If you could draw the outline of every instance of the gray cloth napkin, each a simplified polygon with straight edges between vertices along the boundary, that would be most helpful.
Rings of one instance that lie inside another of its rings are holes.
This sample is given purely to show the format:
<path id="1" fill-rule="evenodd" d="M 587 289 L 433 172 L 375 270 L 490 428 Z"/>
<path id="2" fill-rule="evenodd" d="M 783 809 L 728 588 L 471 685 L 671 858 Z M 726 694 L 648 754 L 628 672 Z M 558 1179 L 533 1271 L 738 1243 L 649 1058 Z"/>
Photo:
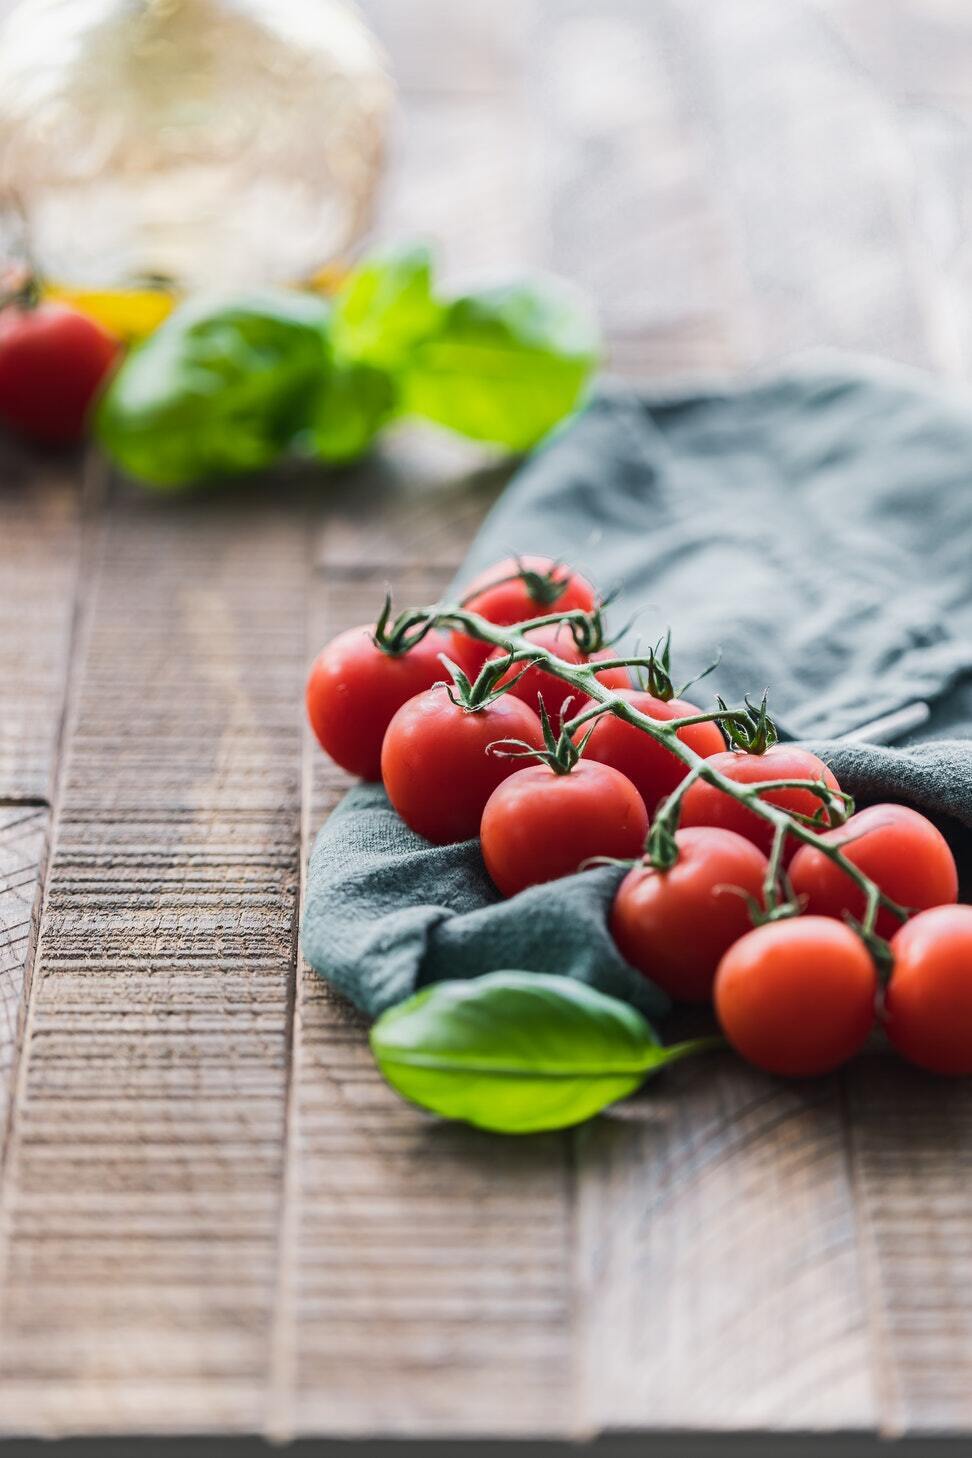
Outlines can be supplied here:
<path id="1" fill-rule="evenodd" d="M 528 890 L 504 901 L 489 881 L 476 840 L 445 847 L 434 846 L 407 828 L 391 808 L 380 785 L 355 786 L 327 821 L 312 854 L 302 934 L 305 956 L 330 982 L 366 1012 L 376 1014 L 430 982 L 513 968 L 570 975 L 640 1007 L 649 1017 L 667 1012 L 668 998 L 622 960 L 607 929 L 607 913 L 622 872 L 608 866 Z"/>
<path id="2" fill-rule="evenodd" d="M 515 549 L 564 557 L 603 587 L 621 586 L 613 620 L 640 612 L 626 642 L 652 642 L 671 625 L 677 676 L 687 677 L 722 649 L 721 667 L 699 692 L 708 697 L 716 688 L 731 700 L 769 688 L 771 704 L 786 733 L 822 740 L 814 745 L 861 802 L 899 799 L 929 812 L 947 831 L 967 877 L 972 855 L 972 416 L 968 400 L 916 375 L 847 367 L 800 371 L 743 387 L 654 400 L 621 390 L 605 391 L 522 468 L 484 524 L 459 580 Z M 324 827 L 312 856 L 303 927 L 303 947 L 310 963 L 362 1009 L 375 1014 L 431 981 L 513 967 L 574 975 L 657 1016 L 667 1005 L 660 991 L 621 962 L 606 929 L 606 913 L 620 873 L 608 869 L 571 877 L 502 902 L 488 882 L 475 841 L 447 849 L 431 847 L 400 823 L 377 786 L 354 789 Z M 835 742 L 834 737 L 918 698 L 932 705 L 931 725 L 905 750 Z"/>

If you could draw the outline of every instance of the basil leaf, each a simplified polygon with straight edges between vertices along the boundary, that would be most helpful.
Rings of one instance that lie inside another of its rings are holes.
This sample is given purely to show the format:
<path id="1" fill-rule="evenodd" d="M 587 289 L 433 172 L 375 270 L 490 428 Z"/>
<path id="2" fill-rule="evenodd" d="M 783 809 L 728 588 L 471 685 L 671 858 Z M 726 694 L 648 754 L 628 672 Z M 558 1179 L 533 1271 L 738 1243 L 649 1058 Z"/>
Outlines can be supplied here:
<path id="1" fill-rule="evenodd" d="M 415 344 L 439 330 L 444 307 L 433 298 L 431 254 L 422 246 L 373 256 L 352 272 L 335 299 L 332 335 L 335 352 L 340 356 L 391 370 L 401 368 Z"/>
<path id="2" fill-rule="evenodd" d="M 183 305 L 128 357 L 109 386 L 94 417 L 95 434 L 113 459 L 134 477 L 173 490 L 204 479 L 258 470 L 272 464 L 292 446 L 332 463 L 358 458 L 390 418 L 412 411 L 478 439 L 525 451 L 575 406 L 597 358 L 596 331 L 574 295 L 551 283 L 492 290 L 443 303 L 433 295 L 431 260 L 425 248 L 414 248 L 366 260 L 350 275 L 332 307 L 314 295 L 276 289 L 221 301 L 201 299 Z"/>
<path id="3" fill-rule="evenodd" d="M 320 390 L 309 435 L 309 449 L 321 459 L 336 464 L 349 462 L 363 455 L 382 427 L 395 412 L 396 394 L 393 378 L 383 370 L 368 364 L 335 361 Z"/>
<path id="4" fill-rule="evenodd" d="M 523 452 L 532 446 L 577 405 L 598 358 L 598 334 L 591 315 L 575 293 L 551 281 L 495 289 L 459 298 L 449 305 L 435 335 L 416 343 L 406 362 L 401 382 L 404 408 L 468 436 Z"/>
<path id="5" fill-rule="evenodd" d="M 371 1028 L 371 1047 L 381 1072 L 391 1085 L 408 1100 L 446 1116 L 499 1132 L 520 1133 L 563 1127 L 583 1121 L 611 1103 L 635 1091 L 648 1073 L 689 1048 L 662 1049 L 650 1024 L 633 1007 L 568 977 L 517 971 L 500 971 L 473 979 L 436 983 L 383 1014 Z"/>
<path id="6" fill-rule="evenodd" d="M 163 487 L 181 487 L 203 478 L 257 470 L 274 462 L 307 421 L 329 365 L 329 306 L 314 296 L 280 290 L 219 301 L 201 299 L 181 306 L 125 360 L 103 397 L 95 418 L 95 434 L 122 469 L 143 480 Z"/>

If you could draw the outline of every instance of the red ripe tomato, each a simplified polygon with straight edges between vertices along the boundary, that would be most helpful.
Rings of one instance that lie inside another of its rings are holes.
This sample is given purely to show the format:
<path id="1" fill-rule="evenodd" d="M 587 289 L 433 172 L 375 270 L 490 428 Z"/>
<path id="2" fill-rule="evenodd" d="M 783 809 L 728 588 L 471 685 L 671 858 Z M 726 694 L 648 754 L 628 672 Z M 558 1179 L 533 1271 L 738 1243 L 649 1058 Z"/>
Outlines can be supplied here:
<path id="1" fill-rule="evenodd" d="M 439 685 L 407 701 L 391 719 L 382 747 L 381 769 L 386 791 L 396 811 L 413 830 L 437 844 L 449 844 L 476 836 L 485 805 L 499 784 L 522 769 L 522 761 L 488 752 L 489 746 L 501 740 L 518 739 L 535 748 L 543 748 L 542 727 L 536 714 L 521 700 L 507 693 L 482 708 L 467 710 L 452 703 L 445 685 Z"/>
<path id="2" fill-rule="evenodd" d="M 795 745 L 780 743 L 757 755 L 735 750 L 709 756 L 711 767 L 741 785 L 775 779 L 823 780 L 831 790 L 839 790 L 838 782 L 829 768 L 812 753 Z M 682 803 L 681 824 L 687 827 L 707 825 L 731 829 L 743 835 L 768 855 L 773 842 L 773 826 L 747 807 L 715 787 L 698 780 L 686 792 Z M 813 816 L 820 807 L 821 801 L 812 791 L 796 788 L 766 792 L 761 798 L 782 809 Z M 790 861 L 799 844 L 790 836 L 784 851 L 784 864 Z"/>
<path id="3" fill-rule="evenodd" d="M 747 895 L 759 902 L 768 865 L 766 857 L 749 841 L 731 831 L 706 827 L 678 831 L 675 838 L 680 856 L 669 870 L 657 870 L 648 863 L 634 867 L 621 883 L 613 904 L 610 926 L 615 941 L 624 958 L 678 1001 L 701 1002 L 710 999 L 718 962 L 729 947 L 751 929 Z"/>
<path id="4" fill-rule="evenodd" d="M 506 559 L 487 569 L 476 577 L 464 595 L 465 607 L 497 625 L 509 626 L 551 613 L 578 609 L 591 612 L 596 602 L 596 594 L 592 585 L 579 574 L 547 557 L 535 555 L 525 555 L 517 559 Z M 455 630 L 451 639 L 450 656 L 473 678 L 492 651 L 490 646 Z M 555 582 L 564 584 L 554 600 L 532 598 L 527 584 L 516 575 L 521 567 L 541 575 L 553 573 Z"/>
<path id="5" fill-rule="evenodd" d="M 34 441 L 49 444 L 72 444 L 83 438 L 90 407 L 119 356 L 121 343 L 94 320 L 61 303 L 44 302 L 35 307 L 9 306 L 0 313 L 0 417 L 6 425 Z"/>
<path id="6" fill-rule="evenodd" d="M 886 1030 L 891 1042 L 907 1060 L 934 1073 L 950 1075 L 972 1075 L 972 905 L 940 906 L 921 912 L 898 931 L 891 942 L 893 969 L 885 1000 Z"/>
<path id="7" fill-rule="evenodd" d="M 797 1077 L 825 1074 L 839 1067 L 864 1045 L 874 1021 L 877 984 L 874 962 L 862 940 L 847 925 L 825 917 L 801 916 L 757 927 L 735 943 L 723 956 L 717 971 L 714 992 L 716 1012 L 726 1038 L 746 1060 L 769 1073 Z"/>
<path id="8" fill-rule="evenodd" d="M 582 760 L 567 773 L 559 773 L 542 763 L 521 770 L 495 789 L 484 809 L 480 831 L 483 855 L 490 876 L 503 895 L 511 896 L 527 887 L 573 874 L 588 857 L 603 856 L 628 859 L 642 854 L 649 823 L 644 804 L 631 782 L 614 769 Z"/>
<path id="9" fill-rule="evenodd" d="M 623 773 L 636 785 L 644 800 L 649 813 L 653 814 L 658 804 L 674 790 L 687 773 L 687 769 L 669 749 L 653 740 L 640 729 L 606 713 L 597 721 L 584 752 L 586 758 L 610 765 Z M 629 689 L 622 694 L 634 707 L 652 719 L 662 721 L 695 715 L 701 712 L 696 706 L 676 698 L 666 701 L 644 691 Z M 707 758 L 725 753 L 725 742 L 715 722 L 707 722 L 677 730 L 680 740 L 702 757 Z"/>
<path id="10" fill-rule="evenodd" d="M 897 903 L 914 911 L 956 902 L 958 893 L 958 877 L 954 859 L 945 838 L 931 822 L 914 810 L 901 805 L 881 804 L 859 811 L 843 825 L 820 834 L 821 842 L 841 847 L 845 856 Z M 865 896 L 852 880 L 819 849 L 804 843 L 793 858 L 789 873 L 794 890 L 804 898 L 807 912 L 839 918 L 849 914 L 860 920 L 865 912 Z M 890 938 L 902 924 L 889 909 L 879 910 L 875 929 L 880 937 Z"/>
<path id="11" fill-rule="evenodd" d="M 447 676 L 438 655 L 447 649 L 447 636 L 433 630 L 408 651 L 395 657 L 379 648 L 373 640 L 374 625 L 348 629 L 327 645 L 312 664 L 306 686 L 306 704 L 309 721 L 323 749 L 345 770 L 370 781 L 381 778 L 381 748 L 385 732 L 395 712 L 409 699 Z"/>
<path id="12" fill-rule="evenodd" d="M 500 680 L 501 686 L 520 676 L 510 691 L 537 710 L 541 697 L 552 724 L 558 725 L 566 704 L 569 715 L 576 713 L 589 702 L 587 695 L 579 694 L 564 681 L 536 666 L 523 671 L 522 664 L 514 664 Z M 568 625 L 560 624 L 534 630 L 525 636 L 570 663 L 580 665 L 617 656 L 607 650 L 599 650 L 591 655 L 584 654 L 577 647 Z M 612 668 L 596 674 L 597 678 L 606 688 L 630 688 L 630 676 L 625 668 Z M 503 650 L 497 649 L 489 657 L 496 658 L 503 656 Z"/>

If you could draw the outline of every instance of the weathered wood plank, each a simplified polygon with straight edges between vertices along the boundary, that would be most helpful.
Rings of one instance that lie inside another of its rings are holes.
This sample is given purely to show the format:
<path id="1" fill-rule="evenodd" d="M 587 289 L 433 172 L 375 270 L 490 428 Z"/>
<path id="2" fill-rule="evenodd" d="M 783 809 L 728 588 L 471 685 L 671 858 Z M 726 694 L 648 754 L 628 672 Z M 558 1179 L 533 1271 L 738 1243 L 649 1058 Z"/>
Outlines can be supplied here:
<path id="1" fill-rule="evenodd" d="M 631 0 L 612 0 L 595 8 L 581 0 L 546 0 L 533 40 L 527 86 L 538 170 L 544 179 L 545 264 L 584 288 L 596 304 L 607 338 L 611 367 L 625 375 L 673 377 L 690 372 L 727 372 L 752 358 L 750 287 L 739 245 L 738 220 L 713 171 L 706 135 L 674 68 L 659 10 Z"/>
<path id="2" fill-rule="evenodd" d="M 905 0 L 854 0 L 850 3 L 814 0 L 822 22 L 894 118 L 899 133 L 898 154 L 907 173 L 907 216 L 912 238 L 911 256 L 923 282 L 923 292 L 936 363 L 943 370 L 966 379 L 972 375 L 972 251 L 970 247 L 969 199 L 972 192 L 972 73 L 967 63 L 972 37 L 972 13 L 962 0 L 937 0 L 933 6 L 916 6 Z"/>
<path id="3" fill-rule="evenodd" d="M 476 97 L 516 92 L 523 61 L 527 30 L 534 8 L 534 0 L 494 0 L 488 7 L 474 4 L 455 5 L 454 0 L 417 0 L 405 7 L 397 0 L 360 0 L 360 9 L 386 48 L 397 86 L 406 99 L 406 131 L 411 120 L 414 99 L 436 94 L 461 101 L 463 111 Z"/>
<path id="4" fill-rule="evenodd" d="M 259 1429 L 264 1419 L 276 1266 L 298 876 L 299 722 L 295 707 L 302 681 L 306 530 L 297 505 L 156 502 L 127 497 L 115 503 L 98 546 L 74 699 L 4 1198 L 0 1336 L 0 1425 L 6 1430 Z"/>
<path id="5" fill-rule="evenodd" d="M 669 6 L 683 83 L 710 124 L 714 156 L 736 198 L 756 297 L 759 348 L 768 354 L 822 342 L 872 351 L 953 374 L 969 374 L 972 343 L 968 305 L 968 202 L 972 186 L 967 125 L 955 127 L 956 115 L 968 114 L 968 83 L 959 81 L 952 63 L 968 33 L 968 14 L 947 2 L 932 13 L 899 4 L 768 6 L 757 1 L 704 15 L 689 3 Z M 826 1330 L 825 1301 L 836 1297 L 856 1333 L 845 1353 L 857 1366 L 869 1359 L 874 1391 L 861 1372 L 853 1418 L 871 1417 L 880 1431 L 901 1434 L 969 1428 L 972 1423 L 972 1331 L 968 1319 L 972 1211 L 962 1197 L 969 1173 L 970 1093 L 963 1087 L 930 1082 L 889 1060 L 868 1059 L 850 1069 L 844 1078 L 851 1221 L 857 1227 L 857 1258 L 842 1261 L 844 1291 L 826 1280 L 815 1291 L 816 1314 Z M 946 101 L 953 112 L 949 146 L 942 146 L 942 129 L 923 127 L 919 99 Z M 821 1384 L 817 1416 L 831 1425 L 832 1386 Z M 861 1301 L 870 1338 L 863 1347 L 856 1303 Z M 781 1350 L 791 1333 L 781 1324 Z M 773 145 L 759 145 L 773 127 Z M 773 1386 L 766 1390 L 772 1419 Z"/>
<path id="6" fill-rule="evenodd" d="M 293 1325 L 281 1337 L 296 1405 L 288 1419 L 285 1380 L 278 1430 L 450 1434 L 563 1430 L 570 1363 L 569 1173 L 562 1140 L 504 1141 L 436 1121 L 402 1104 L 380 1079 L 367 1048 L 363 1021 L 306 966 L 299 983 L 290 1141 L 289 1240 L 285 1255 L 285 1308 Z M 350 579 L 331 570 L 319 577 L 311 605 L 312 639 L 320 642 L 372 614 L 384 580 L 374 573 Z M 348 782 L 308 740 L 309 830 L 314 831 Z M 408 567 L 406 558 L 391 580 L 402 603 L 435 599 L 444 576 Z"/>
<path id="7" fill-rule="evenodd" d="M 972 1215 L 967 1196 L 972 1145 L 972 1095 L 964 1084 L 927 1079 L 893 1061 L 873 1059 L 851 1069 L 847 1077 L 851 1154 L 879 1355 L 880 1427 L 889 1434 L 972 1429 Z M 972 18 L 966 6 L 946 0 L 924 12 L 897 2 L 890 9 L 862 0 L 841 9 L 826 1 L 820 10 L 876 93 L 891 99 L 912 161 L 912 219 L 916 257 L 924 269 L 939 364 L 966 379 L 972 375 L 969 222 L 972 191 L 972 83 L 966 63 Z"/>
<path id="8" fill-rule="evenodd" d="M 812 9 L 846 48 L 850 60 L 889 104 L 901 108 L 903 123 L 908 105 L 916 100 L 940 102 L 963 109 L 972 101 L 972 76 L 967 62 L 972 42 L 972 14 L 964 0 L 935 0 L 931 5 L 918 0 L 812 0 Z"/>
<path id="9" fill-rule="evenodd" d="M 795 1093 L 736 1066 L 717 1074 L 710 1064 L 650 1088 L 635 1106 L 582 1132 L 577 1138 L 579 1411 L 583 1430 L 868 1429 L 875 1423 L 868 1320 L 841 1104 L 835 1089 Z M 782 148 L 765 148 L 744 167 L 740 141 L 740 186 L 728 179 L 706 122 L 718 105 L 720 123 L 738 128 L 755 81 L 750 69 L 729 79 L 702 66 L 722 29 L 756 56 L 771 49 L 753 17 L 766 6 L 730 7 L 716 15 L 689 5 L 639 6 L 619 0 L 605 6 L 549 6 L 547 40 L 560 65 L 540 71 L 565 172 L 551 198 L 551 262 L 594 288 L 609 326 L 612 346 L 635 374 L 723 370 L 775 349 L 761 321 L 766 278 L 753 271 L 757 223 L 741 190 L 762 167 L 782 164 Z M 787 141 L 792 106 L 775 58 L 772 78 L 760 72 L 755 85 Z M 788 317 L 776 306 L 769 317 L 782 326 Z M 783 23 L 766 16 L 770 35 Z"/>
<path id="10" fill-rule="evenodd" d="M 535 232 L 538 179 L 530 138 L 530 120 L 523 108 L 522 79 L 535 0 L 501 0 L 488 6 L 457 6 L 446 0 L 421 0 L 404 8 L 394 0 L 366 0 L 362 8 L 388 50 L 400 95 L 400 109 L 391 143 L 388 168 L 375 222 L 376 232 L 387 241 L 423 239 L 434 246 L 438 277 L 450 287 L 461 287 L 475 280 L 507 278 L 539 263 L 540 241 Z"/>
<path id="11" fill-rule="evenodd" d="M 581 1390 L 568 1422 L 585 1431 L 606 1428 L 872 1428 L 879 1419 L 874 1382 L 874 1323 L 838 1087 L 794 1093 L 735 1069 L 717 1082 L 681 1073 L 677 1102 L 653 1090 L 636 1109 L 584 1132 L 579 1141 L 578 1171 L 581 1286 L 578 1302 Z M 755 326 L 754 288 L 739 271 L 741 255 L 754 267 L 745 229 L 756 227 L 754 194 L 742 205 L 717 175 L 724 162 L 706 133 L 687 121 L 699 102 L 699 55 L 686 42 L 678 70 L 645 68 L 643 58 L 669 53 L 685 17 L 669 13 L 647 44 L 645 11 L 622 5 L 590 13 L 559 6 L 544 33 L 544 52 L 560 62 L 541 73 L 540 106 L 556 123 L 544 135 L 554 186 L 551 257 L 556 268 L 580 276 L 599 298 L 615 350 L 641 374 L 659 360 L 668 372 L 699 366 L 708 369 L 779 348 L 784 332 L 830 326 L 841 286 L 822 247 L 812 259 L 810 301 L 800 296 L 796 276 L 801 260 L 780 243 L 755 261 L 755 290 L 780 276 L 767 318 L 779 334 Z M 913 358 L 921 300 L 894 298 L 890 315 L 872 293 L 839 337 L 861 344 L 880 315 L 886 346 Z M 646 227 L 608 230 L 605 220 L 638 218 L 638 199 L 673 226 L 660 251 L 670 270 L 642 266 Z M 741 69 L 735 92 L 719 72 L 716 99 L 702 95 L 710 114 L 742 106 L 747 74 Z M 351 528 L 320 559 L 352 570 L 364 537 Z M 901 244 L 880 179 L 865 204 Z M 766 111 L 785 106 L 778 85 L 764 78 Z M 788 197 L 780 235 L 806 221 Z M 394 562 L 398 521 L 382 535 L 382 557 Z M 890 292 L 906 257 L 899 251 L 882 280 Z M 846 261 L 849 270 L 860 262 L 851 233 Z M 847 169 L 865 172 L 865 159 L 856 153 Z M 781 52 L 802 34 L 798 28 L 778 43 Z"/>
<path id="12" fill-rule="evenodd" d="M 333 501 L 315 540 L 315 568 L 353 582 L 355 578 L 381 579 L 382 572 L 400 578 L 406 569 L 436 575 L 436 586 L 445 584 L 456 568 L 481 521 L 513 471 L 509 461 L 485 466 L 472 470 L 460 468 L 471 459 L 468 449 L 454 449 L 450 441 L 430 440 L 420 432 L 418 439 L 404 433 L 380 460 L 363 469 Z M 374 612 L 373 602 L 365 611 Z"/>
<path id="13" fill-rule="evenodd" d="M 895 111 L 820 20 L 812 0 L 781 6 L 766 0 L 741 0 L 731 6 L 700 7 L 689 0 L 664 0 L 668 55 L 677 88 L 707 136 L 712 191 L 730 201 L 754 301 L 752 335 L 755 357 L 765 359 L 820 345 L 867 351 L 918 364 L 947 365 L 936 327 L 937 311 L 929 295 L 932 285 L 912 222 L 912 161 Z"/>
<path id="14" fill-rule="evenodd" d="M 837 1085 L 793 1087 L 757 1077 L 727 1057 L 678 1071 L 578 1136 L 578 1231 L 581 1253 L 579 1319 L 584 1354 L 582 1406 L 587 1428 L 675 1431 L 857 1431 L 874 1425 L 870 1339 L 863 1290 L 854 1199 L 848 1176 Z"/>
<path id="15" fill-rule="evenodd" d="M 22 1029 L 24 998 L 39 918 L 44 866 L 46 862 L 49 816 L 46 807 L 17 805 L 0 809 L 0 1152 L 5 1145 L 11 1087 Z"/>
<path id="16" fill-rule="evenodd" d="M 41 465 L 25 448 L 6 438 L 0 444 L 0 1171 L 3 1164 L 9 1108 L 45 873 L 50 804 L 54 794 L 63 714 L 69 679 L 81 544 L 80 470 L 71 463 Z"/>
<path id="17" fill-rule="evenodd" d="M 402 601 L 431 597 L 450 575 L 500 476 L 455 488 L 464 460 L 409 444 L 328 502 L 311 538 L 298 504 L 121 502 L 97 538 L 9 1176 L 0 1213 L 0 1427 L 51 1432 L 208 1429 L 409 1434 L 743 1428 L 917 1431 L 972 1426 L 967 1096 L 870 1059 L 843 1083 L 785 1090 L 733 1066 L 686 1068 L 571 1140 L 497 1141 L 425 1119 L 385 1090 L 369 1062 L 362 1025 L 306 968 L 300 973 L 287 1153 L 283 1148 L 300 806 L 307 840 L 344 785 L 307 744 L 301 799 L 299 700 L 306 648 L 371 613 L 388 577 Z M 922 147 L 933 176 L 914 191 L 908 156 L 918 133 L 898 115 L 915 91 L 964 106 L 956 43 L 921 45 L 955 0 L 927 19 L 909 7 L 856 0 L 847 13 L 899 79 L 864 73 L 816 17 L 831 1 L 701 7 L 689 3 L 464 7 L 369 0 L 404 83 L 404 121 L 381 226 L 386 237 L 432 234 L 453 278 L 545 261 L 592 290 L 626 374 L 719 370 L 822 339 L 967 370 L 966 144 Z M 0 747 L 0 795 L 50 798 L 74 590 L 77 500 L 55 486 L 40 520 L 37 495 L 0 499 L 4 519 L 0 667 L 22 713 Z M 0 865 L 9 868 L 0 994 L 22 986 L 22 914 L 36 915 L 36 883 L 16 885 L 45 847 L 42 805 L 21 847 L 13 810 L 0 806 Z M 23 605 L 39 652 L 24 656 Z M 308 600 L 306 554 L 318 569 Z M 939 230 L 921 234 L 922 206 Z"/>
<path id="18" fill-rule="evenodd" d="M 968 1197 L 972 1178 L 972 1092 L 965 1083 L 927 1077 L 889 1056 L 863 1059 L 847 1072 L 851 1157 L 876 1343 L 875 1368 L 880 1397 L 879 1426 L 886 1435 L 972 1432 L 972 1208 Z"/>
<path id="19" fill-rule="evenodd" d="M 569 1172 L 563 1140 L 501 1141 L 441 1124 L 404 1105 L 383 1084 L 368 1053 L 362 1022 L 306 967 L 298 985 L 278 1366 L 276 1432 L 459 1434 L 564 1431 L 569 1426 L 570 1320 Z M 390 236 L 409 236 L 420 217 L 452 281 L 522 268 L 533 259 L 531 188 L 518 86 L 525 5 L 513 26 L 507 6 L 472 13 L 432 3 L 408 26 L 402 142 L 383 221 Z M 310 606 L 309 640 L 316 646 L 341 629 L 373 617 L 387 582 L 401 604 L 432 600 L 447 582 L 505 475 L 504 469 L 467 473 L 481 454 L 424 433 L 408 433 L 380 467 L 355 480 L 324 517 L 315 550 L 317 570 Z M 306 825 L 311 836 L 347 784 L 308 739 Z M 396 7 L 371 7 L 381 22 L 395 26 Z M 450 66 L 472 44 L 476 58 Z"/>
<path id="20" fill-rule="evenodd" d="M 80 473 L 70 467 L 42 467 L 34 457 L 8 440 L 0 444 L 0 739 L 0 801 L 18 799 L 51 801 L 69 660 L 80 549 Z"/>

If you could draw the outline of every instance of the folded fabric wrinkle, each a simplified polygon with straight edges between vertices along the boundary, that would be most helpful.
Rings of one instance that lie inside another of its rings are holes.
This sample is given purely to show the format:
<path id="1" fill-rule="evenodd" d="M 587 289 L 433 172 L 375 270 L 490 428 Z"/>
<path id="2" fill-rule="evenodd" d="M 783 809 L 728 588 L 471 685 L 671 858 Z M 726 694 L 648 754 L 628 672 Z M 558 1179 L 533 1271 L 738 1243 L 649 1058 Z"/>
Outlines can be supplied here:
<path id="1" fill-rule="evenodd" d="M 568 560 L 603 588 L 620 588 L 610 613 L 619 625 L 651 603 L 655 622 L 640 614 L 626 641 L 653 639 L 670 625 L 680 672 L 702 667 L 721 647 L 720 669 L 706 682 L 732 702 L 769 687 L 771 705 L 786 737 L 806 739 L 860 803 L 897 799 L 926 812 L 948 833 L 968 898 L 972 892 L 972 402 L 917 374 L 855 363 L 794 371 L 696 395 L 654 397 L 608 386 L 518 472 L 481 528 L 455 586 L 515 549 Z M 607 930 L 607 910 L 622 871 L 605 866 L 501 900 L 485 873 L 477 842 L 432 847 L 398 821 L 379 785 L 356 786 L 324 826 L 312 855 L 303 926 L 303 947 L 310 964 L 367 1013 L 376 1014 L 432 981 L 513 967 L 576 976 L 657 1016 L 667 1009 L 664 994 L 621 960 Z"/>

